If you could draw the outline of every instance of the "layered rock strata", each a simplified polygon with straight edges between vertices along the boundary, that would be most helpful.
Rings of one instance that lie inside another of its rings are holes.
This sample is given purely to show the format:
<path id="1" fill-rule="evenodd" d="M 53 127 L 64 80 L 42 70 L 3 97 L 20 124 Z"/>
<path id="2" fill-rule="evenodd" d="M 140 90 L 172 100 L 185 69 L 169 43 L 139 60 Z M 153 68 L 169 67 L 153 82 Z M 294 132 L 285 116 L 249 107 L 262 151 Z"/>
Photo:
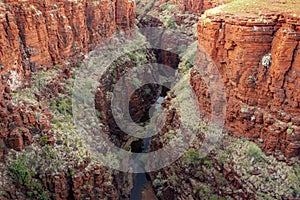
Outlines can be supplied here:
<path id="1" fill-rule="evenodd" d="M 31 73 L 41 69 L 49 69 L 55 65 L 60 66 L 69 62 L 73 63 L 80 59 L 87 53 L 113 34 L 119 26 L 122 29 L 133 28 L 135 17 L 134 9 L 135 5 L 134 1 L 93 1 L 89 0 L 71 1 L 56 1 L 52 0 L 42 1 L 11 1 L 7 0 L 0 4 L 0 30 L 1 34 L 0 39 L 0 74 L 1 78 L 0 91 L 0 119 L 1 135 L 0 140 L 9 143 L 8 146 L 21 150 L 24 142 L 21 137 L 16 137 L 13 133 L 14 129 L 20 127 L 30 128 L 40 126 L 41 122 L 34 117 L 34 112 L 37 112 L 38 108 L 21 108 L 17 106 L 12 106 L 10 102 L 10 93 L 15 92 L 19 87 L 30 86 L 30 80 Z"/>
<path id="2" fill-rule="evenodd" d="M 223 1 L 215 0 L 173 0 L 171 1 L 175 3 L 179 6 L 179 10 L 182 12 L 186 12 L 187 11 L 193 13 L 201 14 L 206 10 L 217 6 L 223 4 Z"/>
<path id="3" fill-rule="evenodd" d="M 274 151 L 278 153 L 281 152 L 288 157 L 299 156 L 300 152 L 300 103 L 299 95 L 300 53 L 299 45 L 300 37 L 300 28 L 299 19 L 288 15 L 272 13 L 261 17 L 253 16 L 246 17 L 233 15 L 223 16 L 219 15 L 203 16 L 198 25 L 199 44 L 204 48 L 215 63 L 222 77 L 226 89 L 227 101 L 226 128 L 231 131 L 234 135 L 246 137 L 256 142 L 269 154 Z M 191 84 L 198 97 L 199 102 L 199 106 L 209 113 L 211 108 L 210 96 L 206 84 L 201 77 L 199 72 L 196 67 L 191 73 Z"/>

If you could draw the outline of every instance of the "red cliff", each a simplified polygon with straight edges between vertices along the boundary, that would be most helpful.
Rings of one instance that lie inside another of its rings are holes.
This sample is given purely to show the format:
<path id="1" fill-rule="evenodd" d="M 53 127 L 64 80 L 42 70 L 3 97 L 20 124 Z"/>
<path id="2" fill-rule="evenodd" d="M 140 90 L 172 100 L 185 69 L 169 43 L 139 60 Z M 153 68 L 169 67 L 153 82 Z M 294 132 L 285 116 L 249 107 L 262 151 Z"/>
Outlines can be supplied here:
<path id="1" fill-rule="evenodd" d="M 227 102 L 226 128 L 237 136 L 244 136 L 258 143 L 268 154 L 274 151 L 284 153 L 286 157 L 299 156 L 300 152 L 300 92 L 299 88 L 300 78 L 300 27 L 299 18 L 283 14 L 271 14 L 263 16 L 223 15 L 217 15 L 203 16 L 198 25 L 199 43 L 213 60 L 221 73 L 226 88 Z M 199 106 L 209 112 L 210 110 L 210 101 L 208 92 L 205 84 L 196 70 L 192 70 L 191 76 L 191 83 L 198 97 L 199 102 Z"/>
<path id="2" fill-rule="evenodd" d="M 31 72 L 41 69 L 47 69 L 71 61 L 71 63 L 76 62 L 83 56 L 113 34 L 118 28 L 125 29 L 132 28 L 134 23 L 135 17 L 134 9 L 135 5 L 134 1 L 110 0 L 101 1 L 83 0 L 75 1 L 51 0 L 35 1 L 31 0 L 27 1 L 17 1 L 5 0 L 0 5 L 0 109 L 0 123 L 1 131 L 0 140 L 7 139 L 11 145 L 10 146 L 16 149 L 22 149 L 23 144 L 21 137 L 11 139 L 6 137 L 13 134 L 14 128 L 23 127 L 31 127 L 41 123 L 32 114 L 39 108 L 22 108 L 13 106 L 10 102 L 11 98 L 10 93 L 15 91 L 21 87 L 29 86 Z"/>
<path id="3" fill-rule="evenodd" d="M 0 131 L 0 160 L 9 158 L 2 155 L 7 153 L 7 147 L 20 151 L 33 142 L 38 143 L 36 138 L 31 135 L 39 134 L 48 139 L 47 144 L 53 145 L 54 141 L 52 135 L 50 124 L 52 117 L 43 103 L 39 102 L 34 105 L 20 98 L 20 102 L 15 102 L 12 97 L 14 93 L 18 95 L 19 88 L 30 87 L 30 81 L 32 73 L 38 70 L 47 70 L 57 65 L 62 73 L 55 74 L 57 78 L 46 85 L 46 94 L 41 93 L 33 94 L 38 102 L 42 98 L 53 98 L 67 89 L 60 87 L 59 83 L 63 82 L 71 76 L 70 67 L 82 60 L 83 56 L 93 49 L 103 41 L 108 38 L 118 29 L 124 29 L 133 28 L 135 17 L 135 1 L 110 0 L 96 1 L 91 0 L 65 1 L 61 0 L 23 1 L 4 0 L 0 5 Z M 34 179 L 42 182 L 43 187 L 53 199 L 102 199 L 107 198 L 114 199 L 118 198 L 116 186 L 111 183 L 116 180 L 106 168 L 91 164 L 87 158 L 80 166 L 69 167 L 56 173 L 40 173 L 38 179 Z M 5 183 L 1 182 L 1 199 L 27 199 L 32 189 L 31 185 L 24 186 L 19 183 L 12 183 L 7 174 L 5 176 L 1 172 L 1 179 L 6 179 Z M 1 164 L 1 171 L 4 170 Z M 42 152 L 41 148 L 37 152 Z"/>
<path id="4" fill-rule="evenodd" d="M 59 64 L 72 57 L 77 56 L 81 53 L 86 53 L 106 38 L 112 35 L 118 25 L 128 28 L 132 23 L 135 17 L 134 10 L 134 2 L 130 1 L 92 1 L 88 0 L 74 1 L 60 1 L 48 0 L 46 1 L 5 1 L 1 6 L 0 14 L 1 16 L 0 31 L 2 36 L 0 41 L 1 49 L 1 53 L 0 62 L 2 66 L 1 74 L 9 70 L 21 71 L 22 67 L 31 67 L 32 70 L 48 65 Z"/>
<path id="5" fill-rule="evenodd" d="M 201 14 L 206 10 L 217 6 L 222 4 L 222 2 L 217 0 L 171 0 L 175 3 L 178 4 L 179 8 L 180 11 L 183 12 L 188 11 L 188 12 Z"/>

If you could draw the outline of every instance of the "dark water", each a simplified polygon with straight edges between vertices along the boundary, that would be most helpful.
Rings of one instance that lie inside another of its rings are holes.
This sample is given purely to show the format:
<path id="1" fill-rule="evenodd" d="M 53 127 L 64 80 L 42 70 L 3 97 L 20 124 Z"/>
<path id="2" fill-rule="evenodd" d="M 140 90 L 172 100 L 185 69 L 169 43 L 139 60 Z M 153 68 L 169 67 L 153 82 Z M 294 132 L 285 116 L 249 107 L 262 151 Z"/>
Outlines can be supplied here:
<path id="1" fill-rule="evenodd" d="M 148 181 L 146 177 L 145 173 L 138 173 L 140 174 L 135 174 L 134 180 L 137 180 L 138 184 L 136 183 L 134 183 L 134 187 L 131 192 L 131 195 L 130 200 L 141 200 L 142 198 L 142 192 L 145 188 L 146 184 L 147 186 Z"/>
<path id="2" fill-rule="evenodd" d="M 138 174 L 133 174 L 133 188 L 131 191 L 130 200 L 141 200 L 142 198 L 142 193 L 146 186 L 149 181 L 149 180 L 146 173 L 136 173 Z M 144 143 L 142 153 L 146 153 L 148 149 L 150 142 L 151 138 L 146 138 L 145 140 L 144 138 Z M 136 163 L 140 164 L 141 167 L 143 167 L 142 161 L 138 160 L 137 159 L 141 159 L 140 158 L 136 158 Z"/>
<path id="3" fill-rule="evenodd" d="M 150 179 L 147 174 L 148 173 L 136 173 L 138 174 L 133 174 L 133 188 L 131 191 L 130 200 L 141 200 L 142 198 L 142 193 L 145 189 L 148 184 L 150 180 Z M 145 153 L 147 152 L 151 141 L 151 137 L 143 138 L 142 149 L 141 153 Z M 155 105 L 155 110 L 156 110 L 160 109 L 162 101 L 163 101 L 164 97 L 159 97 Z M 135 160 L 136 163 L 139 167 L 144 168 L 144 162 L 140 160 L 141 158 L 141 156 L 137 156 L 137 157 Z"/>

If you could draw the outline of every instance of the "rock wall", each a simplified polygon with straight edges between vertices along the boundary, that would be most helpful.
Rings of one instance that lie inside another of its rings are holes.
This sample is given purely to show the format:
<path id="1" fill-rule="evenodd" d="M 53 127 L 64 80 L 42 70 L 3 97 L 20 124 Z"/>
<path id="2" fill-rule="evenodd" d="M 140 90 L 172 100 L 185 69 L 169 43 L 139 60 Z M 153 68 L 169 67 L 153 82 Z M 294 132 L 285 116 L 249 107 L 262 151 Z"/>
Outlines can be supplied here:
<path id="1" fill-rule="evenodd" d="M 111 174 L 105 167 L 101 167 L 97 165 L 95 165 L 88 168 L 76 170 L 72 175 L 63 173 L 59 175 L 55 176 L 45 176 L 42 180 L 45 188 L 48 188 L 55 200 L 56 199 L 88 199 L 86 198 L 95 199 L 102 199 L 106 198 L 113 199 L 118 199 L 117 192 L 112 184 L 112 178 Z"/>
<path id="2" fill-rule="evenodd" d="M 32 94 L 39 102 L 39 98 L 54 98 L 60 93 L 65 93 L 65 88 L 61 88 L 60 84 L 70 77 L 70 67 L 74 66 L 86 54 L 110 36 L 119 28 L 124 29 L 133 28 L 135 17 L 134 9 L 135 5 L 134 1 L 111 0 L 101 1 L 86 0 L 72 1 L 53 0 L 33 1 L 6 1 L 0 4 L 0 112 L 0 159 L 6 159 L 3 155 L 7 153 L 7 148 L 12 148 L 19 151 L 23 150 L 25 146 L 36 142 L 32 134 L 49 135 L 51 115 L 43 104 L 33 105 L 21 99 L 21 102 L 14 102 L 11 96 L 21 88 L 30 86 L 31 73 L 40 70 L 48 70 L 56 64 L 62 73 L 57 75 L 58 78 L 47 83 L 45 92 L 40 90 L 37 94 Z M 74 171 L 62 170 L 55 175 L 41 173 L 38 179 L 42 182 L 43 188 L 49 192 L 52 199 L 102 199 L 106 198 L 117 199 L 118 195 L 115 186 L 116 179 L 105 168 L 90 164 L 72 170 Z M 9 180 L 10 174 L 0 174 L 3 179 L 1 183 L 1 199 L 27 199 L 29 194 L 32 189 L 21 186 L 17 183 L 13 183 Z M 53 138 L 46 143 L 53 145 Z M 7 173 L 7 168 L 3 172 Z"/>
<path id="3" fill-rule="evenodd" d="M 182 157 L 171 164 L 160 170 L 150 173 L 152 183 L 158 198 L 163 200 L 172 199 L 268 199 L 295 199 L 299 198 L 298 185 L 299 180 L 295 175 L 299 169 L 298 165 L 294 158 L 287 162 L 282 162 L 271 155 L 267 157 L 256 144 L 244 138 L 238 138 L 227 134 L 219 141 L 217 145 L 209 145 L 214 148 L 210 153 L 206 154 L 203 147 L 204 137 L 209 133 L 208 122 L 202 121 L 198 129 L 193 130 L 195 137 L 192 143 Z M 150 151 L 153 151 L 163 148 L 165 144 L 170 144 L 173 142 L 170 138 L 174 137 L 182 139 L 177 134 L 183 118 L 181 107 L 176 103 L 179 102 L 188 101 L 189 95 L 182 95 L 187 87 L 183 87 L 184 89 L 179 92 L 175 90 L 171 91 L 163 101 L 162 106 L 166 113 L 165 123 L 160 133 L 151 139 Z M 169 151 L 163 156 L 172 157 L 173 151 Z M 190 80 L 187 76 L 187 85 Z"/>
<path id="4" fill-rule="evenodd" d="M 25 67 L 24 71 L 31 69 L 33 71 L 44 66 L 51 66 L 54 64 L 60 64 L 65 61 L 82 53 L 86 53 L 99 44 L 105 39 L 114 33 L 118 25 L 127 28 L 132 27 L 135 18 L 134 9 L 134 1 L 113 0 L 109 1 L 93 1 L 89 0 L 73 1 L 57 1 L 51 0 L 37 2 L 35 1 L 7 1 L 2 4 L 0 9 L 1 21 L 0 31 L 2 36 L 0 42 L 1 48 L 1 54 L 0 63 L 2 67 L 0 73 L 1 75 L 10 70 L 19 72 Z M 24 76 L 30 72 L 24 72 Z M 126 20 L 126 24 L 121 23 Z"/>
<path id="5" fill-rule="evenodd" d="M 281 152 L 288 157 L 299 156 L 300 152 L 300 100 L 299 96 L 300 70 L 300 28 L 299 19 L 279 14 L 271 14 L 258 18 L 257 16 L 249 17 L 239 17 L 231 15 L 225 16 L 218 15 L 212 16 L 207 16 L 201 19 L 198 25 L 199 39 L 199 43 L 213 60 L 221 73 L 226 89 L 227 101 L 226 128 L 237 136 L 241 136 L 249 138 L 257 143 L 269 154 L 275 151 L 275 155 Z M 210 104 L 209 93 L 206 86 L 196 68 L 191 72 L 191 83 L 198 97 L 199 102 L 199 106 L 210 113 Z"/>
<path id="6" fill-rule="evenodd" d="M 76 1 L 49 0 L 39 1 L 15 1 L 5 0 L 0 5 L 0 74 L 1 81 L 0 88 L 0 124 L 1 132 L 0 141 L 7 140 L 11 141 L 9 146 L 15 147 L 19 150 L 23 143 L 20 137 L 12 139 L 6 137 L 11 135 L 14 129 L 20 127 L 27 127 L 37 126 L 42 123 L 34 117 L 34 112 L 42 109 L 36 108 L 27 108 L 26 105 L 22 108 L 14 106 L 10 103 L 11 100 L 10 93 L 15 91 L 21 87 L 30 86 L 30 81 L 31 72 L 41 69 L 48 69 L 56 65 L 63 65 L 68 62 L 74 63 L 81 59 L 84 55 L 94 48 L 111 35 L 120 27 L 123 29 L 133 28 L 135 15 L 134 11 L 135 5 L 134 1 L 113 0 L 101 1 L 84 0 Z"/>
<path id="7" fill-rule="evenodd" d="M 83 168 L 68 170 L 59 174 L 55 174 L 47 173 L 40 175 L 38 183 L 31 181 L 31 185 L 36 185 L 40 184 L 41 189 L 36 188 L 37 192 L 29 188 L 24 188 L 17 184 L 1 185 L 1 192 L 2 190 L 1 199 L 6 200 L 14 199 L 18 200 L 31 199 L 40 199 L 48 197 L 47 199 L 54 199 L 58 200 L 69 199 L 74 199 L 78 200 L 83 199 L 103 199 L 107 198 L 112 199 L 118 199 L 118 193 L 115 187 L 112 183 L 113 179 L 111 172 L 109 172 L 107 168 L 94 164 L 90 164 L 89 166 L 84 166 L 84 170 Z M 41 190 L 43 187 L 43 191 L 47 191 L 46 195 L 43 196 L 40 191 L 37 193 L 38 190 Z M 8 174 L 1 174 L 2 180 L 7 179 Z M 31 195 L 28 193 L 32 193 Z"/>
<path id="8" fill-rule="evenodd" d="M 206 10 L 217 6 L 222 4 L 222 2 L 217 0 L 171 0 L 175 3 L 179 5 L 179 8 L 181 12 L 183 12 L 188 11 L 188 12 L 201 14 Z"/>
<path id="9" fill-rule="evenodd" d="M 136 16 L 135 15 L 135 1 L 133 0 L 118 0 L 116 3 L 116 8 L 118 9 L 115 9 L 116 22 L 118 26 L 122 29 L 131 29 L 134 27 L 135 23 Z"/>

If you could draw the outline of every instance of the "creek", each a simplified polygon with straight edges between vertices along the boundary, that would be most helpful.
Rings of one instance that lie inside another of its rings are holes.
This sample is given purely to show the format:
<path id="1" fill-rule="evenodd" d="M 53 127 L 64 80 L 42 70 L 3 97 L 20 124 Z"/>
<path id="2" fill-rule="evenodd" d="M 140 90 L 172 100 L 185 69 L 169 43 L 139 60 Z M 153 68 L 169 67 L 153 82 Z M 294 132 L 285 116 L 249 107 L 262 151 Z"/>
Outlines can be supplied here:
<path id="1" fill-rule="evenodd" d="M 145 172 L 146 173 L 139 173 L 133 174 L 133 188 L 131 191 L 130 200 L 140 200 L 142 199 L 153 200 L 157 199 L 153 190 L 151 182 L 149 175 Z M 136 153 L 147 153 L 151 141 L 151 137 L 147 137 L 142 140 L 142 142 L 137 142 L 132 144 L 132 148 L 136 150 L 140 150 L 141 151 Z M 163 102 L 164 96 L 159 96 L 154 106 L 155 111 L 158 112 L 161 107 L 161 103 Z M 141 154 L 135 158 L 135 162 L 140 166 L 138 167 L 143 167 L 144 163 L 141 159 Z"/>

